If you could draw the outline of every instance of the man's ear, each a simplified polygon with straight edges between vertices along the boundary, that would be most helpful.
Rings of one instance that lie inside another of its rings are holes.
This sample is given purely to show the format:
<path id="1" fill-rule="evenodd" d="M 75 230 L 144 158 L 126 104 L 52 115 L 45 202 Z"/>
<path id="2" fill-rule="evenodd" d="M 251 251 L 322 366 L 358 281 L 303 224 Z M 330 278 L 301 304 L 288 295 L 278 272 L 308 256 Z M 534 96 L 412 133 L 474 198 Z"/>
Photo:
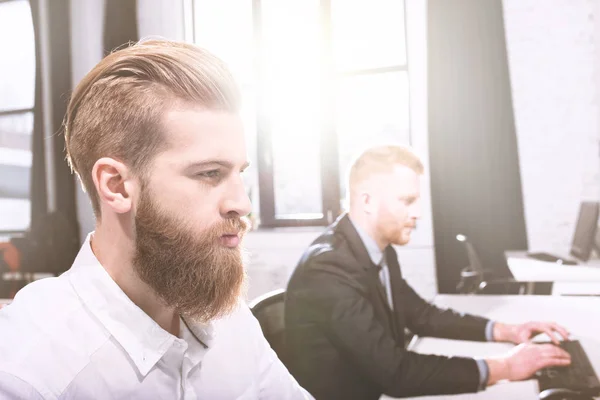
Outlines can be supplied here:
<path id="1" fill-rule="evenodd" d="M 365 190 L 360 193 L 360 201 L 362 202 L 364 211 L 368 214 L 371 214 L 373 211 L 373 201 L 372 197 L 368 191 Z"/>
<path id="2" fill-rule="evenodd" d="M 135 180 L 128 167 L 121 162 L 109 157 L 104 157 L 97 160 L 92 169 L 92 175 L 95 187 L 99 197 L 100 203 L 104 204 L 110 208 L 116 213 L 126 213 L 132 210 L 134 199 L 134 193 L 137 189 L 137 185 Z"/>

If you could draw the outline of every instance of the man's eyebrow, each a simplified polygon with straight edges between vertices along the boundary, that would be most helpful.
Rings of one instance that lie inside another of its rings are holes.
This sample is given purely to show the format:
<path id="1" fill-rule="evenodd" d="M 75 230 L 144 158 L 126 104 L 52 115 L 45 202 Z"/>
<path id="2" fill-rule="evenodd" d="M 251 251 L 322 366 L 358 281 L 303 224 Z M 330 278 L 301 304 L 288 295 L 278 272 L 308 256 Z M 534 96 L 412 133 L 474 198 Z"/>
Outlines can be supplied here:
<path id="1" fill-rule="evenodd" d="M 413 200 L 417 198 L 419 196 L 415 195 L 404 195 L 402 196 L 399 197 L 406 200 Z"/>
<path id="2" fill-rule="evenodd" d="M 200 168 L 204 168 L 212 166 L 221 166 L 229 169 L 233 169 L 234 164 L 228 161 L 224 160 L 206 160 L 204 161 L 192 162 L 188 164 L 185 168 L 186 169 Z M 245 162 L 242 166 L 241 170 L 245 169 L 249 166 L 249 162 Z"/>

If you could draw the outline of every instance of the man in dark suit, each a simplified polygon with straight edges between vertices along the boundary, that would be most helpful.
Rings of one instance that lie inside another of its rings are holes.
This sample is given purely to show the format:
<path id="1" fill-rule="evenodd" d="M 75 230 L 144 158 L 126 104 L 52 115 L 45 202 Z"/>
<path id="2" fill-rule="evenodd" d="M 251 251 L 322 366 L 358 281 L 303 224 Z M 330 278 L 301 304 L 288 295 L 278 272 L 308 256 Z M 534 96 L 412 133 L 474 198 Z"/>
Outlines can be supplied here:
<path id="1" fill-rule="evenodd" d="M 290 353 L 290 369 L 301 385 L 319 400 L 377 399 L 383 394 L 397 397 L 474 392 L 500 380 L 519 380 L 528 378 L 543 367 L 569 365 L 569 354 L 554 345 L 525 343 L 536 334 L 544 331 L 557 343 L 559 335 L 566 338 L 569 332 L 555 323 L 535 322 L 519 325 L 511 325 L 437 308 L 423 300 L 403 279 L 393 245 L 406 245 L 420 213 L 419 175 L 423 172 L 422 163 L 410 149 L 397 146 L 383 146 L 370 149 L 361 155 L 351 168 L 349 183 L 350 210 L 348 215 L 342 216 L 311 244 L 301 259 L 288 285 L 285 308 L 287 342 Z M 405 326 L 417 335 L 481 341 L 490 340 L 512 342 L 519 345 L 506 355 L 489 359 L 479 359 L 422 355 L 405 350 Z"/>

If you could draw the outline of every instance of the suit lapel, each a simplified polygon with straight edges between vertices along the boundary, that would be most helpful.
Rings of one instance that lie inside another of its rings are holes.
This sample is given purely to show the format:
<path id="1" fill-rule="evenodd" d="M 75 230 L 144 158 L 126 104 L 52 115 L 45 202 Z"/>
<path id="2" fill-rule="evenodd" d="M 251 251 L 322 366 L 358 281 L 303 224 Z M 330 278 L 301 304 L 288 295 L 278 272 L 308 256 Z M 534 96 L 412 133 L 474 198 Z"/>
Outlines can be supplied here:
<path id="1" fill-rule="evenodd" d="M 349 243 L 354 256 L 357 260 L 364 268 L 369 280 L 369 284 L 377 291 L 378 305 L 383 308 L 388 320 L 387 322 L 395 336 L 397 334 L 394 321 L 394 313 L 390 308 L 385 290 L 379 278 L 379 267 L 373 263 L 363 242 L 347 214 L 338 220 L 334 229 L 338 232 L 343 234 Z"/>
<path id="2" fill-rule="evenodd" d="M 381 306 L 385 309 L 388 316 L 391 322 L 393 322 L 392 313 L 393 315 L 392 309 L 390 308 L 385 289 L 382 284 L 379 277 L 379 267 L 372 264 L 372 268 L 368 272 L 371 283 L 376 289 Z"/>
<path id="3" fill-rule="evenodd" d="M 392 301 L 394 308 L 393 316 L 396 333 L 396 339 L 404 345 L 404 335 L 405 323 L 403 306 L 402 301 L 402 287 L 403 285 L 401 272 L 396 253 L 391 245 L 385 249 L 384 254 L 389 269 L 391 290 L 392 294 Z"/>

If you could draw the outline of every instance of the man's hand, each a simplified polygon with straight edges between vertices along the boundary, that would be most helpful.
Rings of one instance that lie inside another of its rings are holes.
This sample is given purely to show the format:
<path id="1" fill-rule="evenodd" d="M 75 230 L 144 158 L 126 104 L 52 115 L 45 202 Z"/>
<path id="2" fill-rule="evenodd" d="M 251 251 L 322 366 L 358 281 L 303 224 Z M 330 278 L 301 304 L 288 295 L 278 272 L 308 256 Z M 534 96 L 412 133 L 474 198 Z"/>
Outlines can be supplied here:
<path id="1" fill-rule="evenodd" d="M 493 358 L 485 360 L 489 368 L 489 374 L 488 385 L 491 385 L 499 381 L 504 380 L 516 381 L 530 378 L 534 373 L 543 368 L 555 366 L 565 366 L 569 365 L 571 361 L 570 356 L 566 351 L 552 344 L 541 344 L 525 343 L 517 346 L 504 357 Z"/>
<path id="2" fill-rule="evenodd" d="M 568 339 L 569 333 L 564 327 L 552 322 L 529 322 L 524 324 L 516 325 L 498 323 L 494 323 L 493 336 L 494 341 L 503 342 L 511 342 L 517 344 L 525 343 L 538 334 L 545 333 L 553 343 L 558 344 L 563 339 Z"/>

